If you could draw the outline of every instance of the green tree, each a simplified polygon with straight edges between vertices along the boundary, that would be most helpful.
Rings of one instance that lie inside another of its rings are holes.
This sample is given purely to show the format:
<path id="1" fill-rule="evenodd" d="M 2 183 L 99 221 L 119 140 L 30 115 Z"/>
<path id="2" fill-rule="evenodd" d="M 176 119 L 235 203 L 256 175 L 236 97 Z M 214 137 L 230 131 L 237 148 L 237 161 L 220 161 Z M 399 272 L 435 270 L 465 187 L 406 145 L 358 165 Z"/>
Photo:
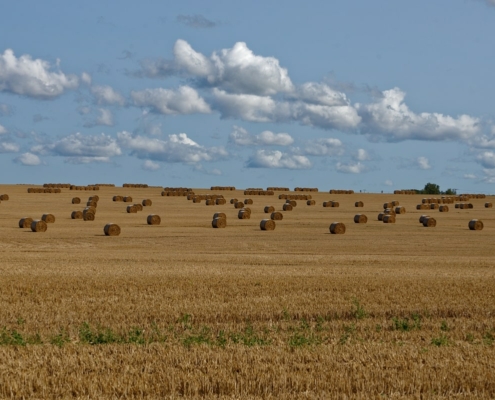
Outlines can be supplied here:
<path id="1" fill-rule="evenodd" d="M 446 190 L 445 193 L 447 195 L 456 195 L 456 191 L 457 190 L 453 189 L 450 188 Z"/>
<path id="2" fill-rule="evenodd" d="M 439 185 L 432 183 L 427 183 L 424 188 L 423 191 L 424 194 L 431 194 L 436 195 L 440 194 L 440 189 Z"/>

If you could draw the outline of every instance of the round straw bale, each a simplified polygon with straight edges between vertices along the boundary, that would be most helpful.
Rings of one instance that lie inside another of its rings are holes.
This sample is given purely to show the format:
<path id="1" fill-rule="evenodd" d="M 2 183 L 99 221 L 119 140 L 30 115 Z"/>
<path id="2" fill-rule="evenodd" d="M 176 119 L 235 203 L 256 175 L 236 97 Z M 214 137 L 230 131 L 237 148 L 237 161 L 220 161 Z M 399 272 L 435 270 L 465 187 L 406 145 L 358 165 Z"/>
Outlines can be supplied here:
<path id="1" fill-rule="evenodd" d="M 95 201 L 89 201 L 85 204 L 89 207 L 93 207 L 96 208 L 97 206 L 97 202 Z"/>
<path id="2" fill-rule="evenodd" d="M 239 209 L 244 207 L 244 203 L 240 201 L 239 201 L 235 203 L 234 206 L 237 209 Z"/>
<path id="3" fill-rule="evenodd" d="M 367 223 L 367 219 L 366 215 L 362 214 L 358 214 L 354 216 L 354 222 L 357 223 Z"/>
<path id="4" fill-rule="evenodd" d="M 207 206 L 211 206 L 216 204 L 215 200 L 213 199 L 207 199 L 205 203 Z"/>
<path id="5" fill-rule="evenodd" d="M 294 200 L 288 200 L 290 199 L 286 200 L 286 204 L 290 204 L 292 207 L 296 207 L 297 206 L 297 202 Z"/>
<path id="6" fill-rule="evenodd" d="M 386 202 L 388 203 L 384 203 L 383 206 L 384 209 L 390 208 L 394 207 L 393 206 L 391 202 Z"/>
<path id="7" fill-rule="evenodd" d="M 54 223 L 55 221 L 55 216 L 52 214 L 43 214 L 42 216 L 42 220 L 46 223 Z"/>
<path id="8" fill-rule="evenodd" d="M 292 205 L 288 203 L 285 203 L 283 206 L 283 210 L 286 211 L 292 211 L 293 209 Z"/>
<path id="9" fill-rule="evenodd" d="M 355 207 L 364 207 L 364 203 L 362 201 L 359 201 L 355 202 Z"/>
<path id="10" fill-rule="evenodd" d="M 383 221 L 383 217 L 386 215 L 383 213 L 379 213 L 377 218 L 379 221 Z"/>
<path id="11" fill-rule="evenodd" d="M 231 199 L 230 200 L 230 204 L 236 204 L 238 201 L 238 199 L 233 198 Z"/>
<path id="12" fill-rule="evenodd" d="M 99 201 L 99 197 L 98 195 L 94 195 L 90 197 L 89 196 L 89 201 L 93 201 L 97 202 Z"/>
<path id="13" fill-rule="evenodd" d="M 493 207 L 492 203 L 488 202 L 486 203 L 485 204 L 485 208 L 492 208 Z"/>
<path id="14" fill-rule="evenodd" d="M 142 205 L 145 206 L 150 206 L 152 205 L 152 201 L 149 199 L 145 199 L 142 201 Z"/>
<path id="15" fill-rule="evenodd" d="M 422 224 L 425 218 L 429 218 L 429 216 L 427 215 L 421 215 L 419 219 L 419 222 Z"/>
<path id="16" fill-rule="evenodd" d="M 309 206 L 314 206 L 316 204 L 315 200 L 307 200 L 306 204 Z"/>
<path id="17" fill-rule="evenodd" d="M 387 215 L 394 215 L 395 217 L 396 213 L 395 210 L 391 208 L 388 208 L 384 210 L 384 214 Z"/>
<path id="18" fill-rule="evenodd" d="M 142 211 L 143 209 L 143 207 L 141 203 L 137 203 L 133 205 L 136 207 L 137 211 Z"/>
<path id="19" fill-rule="evenodd" d="M 33 220 L 31 224 L 31 230 L 34 232 L 46 232 L 47 228 L 47 225 L 45 221 L 41 220 Z"/>
<path id="20" fill-rule="evenodd" d="M 128 207 L 127 205 L 126 211 L 127 209 L 127 213 L 137 213 L 138 210 L 137 209 L 134 205 L 129 205 Z"/>
<path id="21" fill-rule="evenodd" d="M 104 228 L 104 232 L 106 236 L 119 236 L 121 232 L 121 231 L 120 227 L 116 224 L 112 223 L 107 223 Z"/>
<path id="22" fill-rule="evenodd" d="M 193 203 L 201 203 L 202 199 L 200 196 L 197 196 L 193 197 Z"/>
<path id="23" fill-rule="evenodd" d="M 382 221 L 385 223 L 394 223 L 396 222 L 396 218 L 395 215 L 388 214 L 390 215 L 384 215 Z"/>
<path id="24" fill-rule="evenodd" d="M 397 206 L 395 209 L 395 213 L 398 214 L 405 214 L 406 212 L 406 210 L 404 206 Z"/>
<path id="25" fill-rule="evenodd" d="M 323 207 L 331 207 L 332 203 L 331 201 L 326 201 L 328 202 L 323 202 Z"/>
<path id="26" fill-rule="evenodd" d="M 275 220 L 283 220 L 283 214 L 280 212 L 272 212 L 270 216 L 270 219 Z"/>
<path id="27" fill-rule="evenodd" d="M 245 199 L 244 202 L 244 204 L 248 205 L 249 203 L 249 205 L 253 204 L 253 200 L 251 199 Z"/>
<path id="28" fill-rule="evenodd" d="M 267 231 L 271 231 L 275 229 L 276 225 L 275 221 L 271 219 L 263 219 L 260 223 L 260 229 L 263 230 Z"/>
<path id="29" fill-rule="evenodd" d="M 471 209 L 475 208 L 474 207 L 472 203 L 468 203 L 467 206 L 467 208 Z"/>
<path id="30" fill-rule="evenodd" d="M 400 202 L 399 204 L 399 201 L 395 200 L 391 202 L 393 207 L 399 206 Z"/>
<path id="31" fill-rule="evenodd" d="M 79 204 L 81 203 L 81 199 L 78 197 L 74 197 L 72 200 L 72 204 Z"/>
<path id="32" fill-rule="evenodd" d="M 470 230 L 482 230 L 484 226 L 482 221 L 477 219 L 472 219 L 469 223 L 468 225 Z"/>
<path id="33" fill-rule="evenodd" d="M 446 205 L 441 205 L 439 208 L 439 212 L 447 212 L 449 211 L 449 207 Z"/>
<path id="34" fill-rule="evenodd" d="M 85 210 L 84 212 L 83 210 L 83 220 L 86 221 L 94 221 L 95 219 L 95 213 L 94 213 L 89 210 Z"/>
<path id="35" fill-rule="evenodd" d="M 226 218 L 217 218 L 219 217 L 212 219 L 212 227 L 215 228 L 225 228 L 226 226 Z"/>
<path id="36" fill-rule="evenodd" d="M 33 219 L 29 217 L 24 217 L 19 220 L 19 227 L 22 228 L 30 228 L 33 221 Z"/>
<path id="37" fill-rule="evenodd" d="M 4 195 L 0 195 L 0 200 L 5 201 L 9 200 L 9 195 L 7 194 L 2 194 Z"/>
<path id="38" fill-rule="evenodd" d="M 436 222 L 435 218 L 429 217 L 427 217 L 423 219 L 423 226 L 426 227 L 434 227 L 436 226 Z"/>
<path id="39" fill-rule="evenodd" d="M 123 199 L 124 202 L 132 202 L 133 200 L 131 196 L 124 196 Z"/>
<path id="40" fill-rule="evenodd" d="M 116 202 L 121 202 L 123 201 L 123 197 L 119 195 L 115 195 L 117 196 L 113 196 L 113 201 Z"/>
<path id="41" fill-rule="evenodd" d="M 240 209 L 238 213 L 238 219 L 250 219 L 251 213 L 251 212 L 244 209 Z"/>
<path id="42" fill-rule="evenodd" d="M 71 214 L 71 219 L 82 219 L 83 217 L 83 213 L 80 211 L 73 211 Z"/>
<path id="43" fill-rule="evenodd" d="M 340 202 L 334 201 L 331 202 L 331 207 L 339 207 L 340 204 L 338 203 Z"/>
<path id="44" fill-rule="evenodd" d="M 213 215 L 213 219 L 218 218 L 222 218 L 226 219 L 226 214 L 222 212 L 218 212 Z"/>
<path id="45" fill-rule="evenodd" d="M 265 206 L 264 208 L 264 212 L 267 213 L 273 213 L 275 210 L 276 209 L 272 206 Z"/>
<path id="46" fill-rule="evenodd" d="M 454 205 L 455 208 L 460 208 L 460 203 L 455 203 L 455 207 Z"/>
<path id="47" fill-rule="evenodd" d="M 216 204 L 218 205 L 222 205 L 226 204 L 226 200 L 223 198 L 217 198 L 216 200 Z"/>
<path id="48" fill-rule="evenodd" d="M 160 216 L 155 214 L 150 214 L 152 215 L 148 215 L 147 220 L 148 225 L 160 225 L 161 221 L 161 220 Z"/>
<path id="49" fill-rule="evenodd" d="M 331 234 L 343 234 L 346 232 L 346 228 L 344 224 L 339 222 L 334 222 L 332 223 L 331 224 L 329 228 Z"/>

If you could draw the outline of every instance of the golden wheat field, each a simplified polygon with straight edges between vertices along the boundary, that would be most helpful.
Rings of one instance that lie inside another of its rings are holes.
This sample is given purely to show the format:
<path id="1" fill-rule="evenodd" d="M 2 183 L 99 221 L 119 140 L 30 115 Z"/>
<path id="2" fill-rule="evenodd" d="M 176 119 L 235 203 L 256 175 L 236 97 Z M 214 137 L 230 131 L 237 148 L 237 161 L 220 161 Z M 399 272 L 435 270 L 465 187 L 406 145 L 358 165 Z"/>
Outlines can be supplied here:
<path id="1" fill-rule="evenodd" d="M 281 211 L 285 201 L 275 196 L 245 196 L 242 191 L 194 189 L 195 193 L 224 194 L 226 205 L 206 206 L 205 201 L 194 203 L 183 196 L 161 196 L 161 188 L 100 187 L 100 191 L 74 191 L 63 188 L 61 193 L 27 193 L 27 185 L 1 185 L 0 194 L 9 194 L 9 200 L 0 202 L 1 259 L 0 270 L 0 398 L 311 398 L 495 398 L 495 210 L 483 206 L 491 198 L 470 200 L 473 209 L 456 209 L 451 203 L 449 212 L 415 210 L 425 195 L 310 193 L 317 204 L 310 206 L 300 199 L 292 211 Z M 22 217 L 37 219 L 48 212 L 56 217 L 45 232 L 34 232 L 18 226 Z M 407 213 L 397 215 L 395 225 L 376 220 L 385 202 L 397 200 Z M 260 231 L 265 206 L 272 206 L 284 216 L 273 231 Z M 70 218 L 73 211 L 83 211 L 89 196 L 99 195 L 94 222 Z M 133 196 L 133 204 L 149 198 L 153 204 L 136 213 L 126 213 L 128 203 L 111 201 L 114 195 Z M 252 198 L 250 219 L 240 219 L 230 199 Z M 212 229 L 213 213 L 226 213 L 226 229 Z M 120 236 L 104 236 L 104 226 L 112 221 L 121 227 Z M 423 213 L 436 218 L 437 226 L 426 228 L 418 222 Z M 329 232 L 331 222 L 343 222 L 346 234 L 334 235 Z M 468 229 L 470 219 L 482 219 L 485 229 L 476 232 Z M 160 225 L 147 225 L 147 215 L 156 214 L 162 219 Z M 368 223 L 354 223 L 355 214 L 366 214 Z M 339 201 L 339 207 L 322 207 L 323 201 Z M 80 197 L 81 204 L 71 204 L 72 197 Z M 364 207 L 353 207 L 356 201 L 363 201 Z"/>

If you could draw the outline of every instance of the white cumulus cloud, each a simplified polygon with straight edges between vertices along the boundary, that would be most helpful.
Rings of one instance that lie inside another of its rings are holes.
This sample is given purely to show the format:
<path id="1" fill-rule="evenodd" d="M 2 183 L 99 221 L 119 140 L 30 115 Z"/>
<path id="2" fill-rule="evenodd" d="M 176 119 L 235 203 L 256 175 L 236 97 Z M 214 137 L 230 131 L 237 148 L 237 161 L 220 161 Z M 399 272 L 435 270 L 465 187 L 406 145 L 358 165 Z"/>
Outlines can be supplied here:
<path id="1" fill-rule="evenodd" d="M 112 126 L 113 126 L 114 122 L 113 121 L 113 115 L 111 111 L 107 109 L 103 109 L 101 108 L 97 111 L 99 111 L 99 115 L 95 121 L 95 125 Z"/>
<path id="2" fill-rule="evenodd" d="M 204 161 L 214 161 L 225 158 L 229 155 L 223 147 L 208 147 L 202 146 L 191 139 L 184 133 L 169 135 L 167 140 L 164 140 L 137 135 L 133 135 L 128 132 L 124 131 L 117 134 L 118 143 L 122 146 L 130 150 L 132 154 L 137 156 L 138 158 L 173 163 L 175 162 L 192 164 Z"/>
<path id="3" fill-rule="evenodd" d="M 354 155 L 353 158 L 358 161 L 363 161 L 370 160 L 371 157 L 370 156 L 368 152 L 364 149 L 358 149 Z"/>
<path id="4" fill-rule="evenodd" d="M 253 135 L 243 128 L 242 127 L 234 126 L 234 131 L 230 134 L 229 139 L 230 142 L 240 146 L 249 146 L 270 145 L 287 146 L 292 144 L 294 140 L 289 134 L 285 133 L 274 133 L 270 131 L 264 131 L 257 135 Z"/>
<path id="5" fill-rule="evenodd" d="M 258 150 L 248 161 L 246 166 L 249 168 L 274 168 L 297 169 L 307 169 L 312 167 L 310 160 L 304 156 L 284 153 L 277 150 L 272 151 L 268 150 Z"/>
<path id="6" fill-rule="evenodd" d="M 337 171 L 344 173 L 360 174 L 361 173 L 366 171 L 367 169 L 365 165 L 360 162 L 354 163 L 345 163 L 337 162 L 336 167 Z"/>
<path id="7" fill-rule="evenodd" d="M 7 129 L 3 126 L 0 124 L 0 135 L 6 134 L 7 133 Z"/>
<path id="8" fill-rule="evenodd" d="M 10 142 L 0 142 L 0 153 L 14 153 L 19 152 L 20 148 L 18 144 Z"/>
<path id="9" fill-rule="evenodd" d="M 111 105 L 114 104 L 123 106 L 125 103 L 125 99 L 120 93 L 116 91 L 111 87 L 107 85 L 103 85 L 101 86 L 94 86 L 91 88 L 91 92 L 95 98 L 97 104 Z"/>
<path id="10" fill-rule="evenodd" d="M 485 151 L 477 156 L 477 160 L 484 168 L 489 169 L 494 169 L 495 167 L 495 153 L 492 151 Z"/>
<path id="11" fill-rule="evenodd" d="M 41 164 L 42 163 L 40 158 L 36 155 L 29 152 L 22 154 L 14 159 L 14 162 L 27 166 L 37 166 Z"/>
<path id="12" fill-rule="evenodd" d="M 0 91 L 4 91 L 16 94 L 37 98 L 49 99 L 54 98 L 63 94 L 65 90 L 77 88 L 79 83 L 76 75 L 67 75 L 60 71 L 53 71 L 49 62 L 41 59 L 34 59 L 29 55 L 23 55 L 17 58 L 12 49 L 6 49 L 3 54 L 0 54 Z"/>
<path id="13" fill-rule="evenodd" d="M 338 139 L 334 138 L 321 138 L 309 141 L 308 141 L 306 145 L 303 150 L 303 153 L 307 155 L 318 156 L 333 156 L 342 155 L 344 151 L 342 142 Z"/>
<path id="14" fill-rule="evenodd" d="M 382 97 L 369 104 L 357 104 L 356 107 L 363 121 L 362 130 L 366 134 L 382 136 L 387 140 L 394 141 L 406 140 L 410 139 L 439 141 L 444 140 L 469 140 L 480 131 L 480 119 L 466 115 L 461 115 L 456 118 L 438 113 L 415 113 L 404 103 L 405 93 L 398 88 L 382 91 Z"/>
<path id="15" fill-rule="evenodd" d="M 431 169 L 431 166 L 429 161 L 428 158 L 424 157 L 425 156 L 421 156 L 416 159 L 417 166 L 421 169 L 426 170 Z"/>
<path id="16" fill-rule="evenodd" d="M 206 114 L 211 112 L 209 105 L 201 98 L 196 90 L 188 86 L 181 86 L 176 90 L 159 88 L 153 89 L 147 89 L 140 91 L 135 91 L 131 92 L 131 96 L 136 106 L 143 107 L 150 107 L 154 112 L 168 115 L 202 113 Z"/>

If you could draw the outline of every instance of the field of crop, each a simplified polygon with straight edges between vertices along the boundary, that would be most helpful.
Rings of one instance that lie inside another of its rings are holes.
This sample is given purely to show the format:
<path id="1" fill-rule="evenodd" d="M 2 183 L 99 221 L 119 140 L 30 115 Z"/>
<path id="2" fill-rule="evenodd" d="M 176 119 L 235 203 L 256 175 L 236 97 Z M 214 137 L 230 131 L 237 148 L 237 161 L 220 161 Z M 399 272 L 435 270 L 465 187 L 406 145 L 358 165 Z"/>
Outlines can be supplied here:
<path id="1" fill-rule="evenodd" d="M 262 210 L 268 204 L 281 212 L 284 201 L 275 196 L 244 196 L 243 191 L 194 190 L 198 193 L 224 194 L 228 204 L 211 206 L 190 201 L 185 197 L 162 197 L 160 188 L 101 187 L 99 191 L 72 191 L 64 188 L 61 193 L 28 193 L 25 185 L 0 185 L 0 194 L 9 194 L 9 200 L 0 202 L 0 398 L 381 398 L 495 398 L 495 209 L 483 207 L 487 199 L 472 199 L 473 209 L 455 209 L 451 203 L 449 212 L 415 210 L 423 195 L 310 193 L 317 204 L 313 207 L 300 200 L 292 211 L 284 212 L 274 231 L 260 231 L 260 221 L 268 216 Z M 398 200 L 407 210 L 393 225 L 376 220 L 385 201 Z M 43 213 L 52 213 L 57 220 L 42 233 L 18 227 L 20 217 L 40 218 Z M 72 220 L 71 211 L 83 209 L 89 196 L 99 195 L 95 221 Z M 131 195 L 136 203 L 149 198 L 153 204 L 134 214 L 126 213 L 126 203 L 111 201 L 114 195 Z M 240 220 L 229 199 L 253 198 L 251 218 Z M 228 216 L 226 229 L 211 228 L 213 213 L 222 211 Z M 103 227 L 111 221 L 122 228 L 119 237 L 104 236 Z M 330 235 L 329 226 L 333 221 L 343 222 L 347 229 L 344 235 Z M 422 213 L 436 217 L 437 226 L 426 228 L 417 221 Z M 468 222 L 475 217 L 483 221 L 484 230 L 469 231 Z M 151 226 L 145 222 L 148 214 L 159 214 L 162 224 Z M 353 219 L 358 212 L 368 215 L 367 224 L 354 224 Z M 322 202 L 338 200 L 339 208 L 323 208 Z M 81 197 L 81 204 L 70 204 L 74 196 Z M 355 201 L 364 201 L 363 208 L 354 208 Z"/>

